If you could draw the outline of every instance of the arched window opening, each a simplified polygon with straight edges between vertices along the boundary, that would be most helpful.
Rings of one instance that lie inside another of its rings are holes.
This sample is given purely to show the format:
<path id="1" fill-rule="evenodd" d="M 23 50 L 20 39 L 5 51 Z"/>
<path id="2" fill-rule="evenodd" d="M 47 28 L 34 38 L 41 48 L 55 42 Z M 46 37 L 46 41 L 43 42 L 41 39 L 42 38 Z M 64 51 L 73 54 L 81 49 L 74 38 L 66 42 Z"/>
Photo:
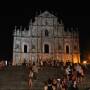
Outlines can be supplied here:
<path id="1" fill-rule="evenodd" d="M 45 30 L 45 35 L 46 37 L 50 35 L 49 34 L 48 30 Z"/>
<path id="2" fill-rule="evenodd" d="M 77 50 L 77 46 L 75 44 L 74 46 L 74 50 Z"/>
<path id="3" fill-rule="evenodd" d="M 32 49 L 35 49 L 35 45 L 32 45 Z"/>
<path id="4" fill-rule="evenodd" d="M 24 45 L 24 53 L 27 53 L 27 45 Z"/>
<path id="5" fill-rule="evenodd" d="M 59 45 L 58 48 L 58 50 L 61 50 L 61 45 Z"/>
<path id="6" fill-rule="evenodd" d="M 69 54 L 69 46 L 67 44 L 66 49 L 66 54 Z"/>
<path id="7" fill-rule="evenodd" d="M 49 46 L 50 45 L 46 44 L 44 46 L 44 53 L 49 53 Z"/>

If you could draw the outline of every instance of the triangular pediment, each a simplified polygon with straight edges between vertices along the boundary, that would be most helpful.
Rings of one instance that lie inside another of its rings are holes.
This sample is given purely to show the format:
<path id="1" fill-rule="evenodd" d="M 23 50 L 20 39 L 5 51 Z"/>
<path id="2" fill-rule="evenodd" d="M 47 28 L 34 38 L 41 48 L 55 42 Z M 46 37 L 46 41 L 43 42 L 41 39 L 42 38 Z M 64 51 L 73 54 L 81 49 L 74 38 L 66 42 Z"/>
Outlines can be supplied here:
<path id="1" fill-rule="evenodd" d="M 43 13 L 38 16 L 47 17 L 57 17 L 55 16 L 49 12 L 48 11 L 44 11 Z"/>

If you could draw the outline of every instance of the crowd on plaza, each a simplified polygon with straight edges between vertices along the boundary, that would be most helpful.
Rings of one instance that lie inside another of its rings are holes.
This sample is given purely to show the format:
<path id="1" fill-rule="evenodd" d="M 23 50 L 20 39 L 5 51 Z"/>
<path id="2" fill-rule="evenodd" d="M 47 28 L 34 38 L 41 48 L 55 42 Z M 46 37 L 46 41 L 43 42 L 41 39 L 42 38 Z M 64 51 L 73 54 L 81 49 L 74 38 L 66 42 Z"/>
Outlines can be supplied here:
<path id="1" fill-rule="evenodd" d="M 37 77 L 38 72 L 39 74 L 38 69 L 43 70 L 41 69 L 45 66 L 57 67 L 61 67 L 60 68 L 62 67 L 63 72 L 64 70 L 63 76 L 61 77 L 54 78 L 56 77 L 50 78 L 52 77 L 48 78 L 49 79 L 45 81 L 44 85 L 43 89 L 44 88 L 43 90 L 79 90 L 78 85 L 78 84 L 82 82 L 84 77 L 85 77 L 85 72 L 84 74 L 85 68 L 80 64 L 74 64 L 68 63 L 65 65 L 61 63 L 56 62 L 58 61 L 52 62 L 42 62 L 41 60 L 39 67 L 40 65 L 39 69 L 38 66 L 34 63 L 33 65 L 29 65 L 31 66 L 29 70 L 30 70 L 29 75 L 29 87 L 32 88 L 33 82 L 33 78 L 36 79 Z"/>

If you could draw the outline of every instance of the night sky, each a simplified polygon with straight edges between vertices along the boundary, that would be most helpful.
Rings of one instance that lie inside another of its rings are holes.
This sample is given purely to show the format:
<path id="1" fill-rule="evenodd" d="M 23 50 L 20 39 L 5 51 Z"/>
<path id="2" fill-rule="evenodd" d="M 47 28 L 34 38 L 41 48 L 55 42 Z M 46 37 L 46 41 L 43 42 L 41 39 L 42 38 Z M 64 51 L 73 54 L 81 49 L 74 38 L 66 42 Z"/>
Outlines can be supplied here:
<path id="1" fill-rule="evenodd" d="M 23 27 L 27 27 L 30 20 L 32 18 L 37 14 L 38 16 L 40 13 L 40 9 L 42 13 L 43 12 L 46 10 L 50 11 L 51 13 L 55 13 L 56 16 L 60 18 L 58 19 L 62 18 L 63 21 L 65 26 L 68 27 L 75 27 L 73 28 L 77 27 L 79 28 L 80 38 L 80 48 L 81 54 L 82 56 L 83 52 L 87 52 L 90 53 L 90 16 L 88 9 L 80 9 L 74 8 L 73 10 L 67 9 L 69 8 L 65 8 L 61 7 L 63 8 L 11 8 L 13 9 L 9 8 L 5 8 L 0 10 L 1 14 L 0 15 L 0 58 L 3 58 L 7 60 L 11 60 L 12 59 L 13 39 L 12 35 L 15 25 L 18 26 L 22 25 Z"/>

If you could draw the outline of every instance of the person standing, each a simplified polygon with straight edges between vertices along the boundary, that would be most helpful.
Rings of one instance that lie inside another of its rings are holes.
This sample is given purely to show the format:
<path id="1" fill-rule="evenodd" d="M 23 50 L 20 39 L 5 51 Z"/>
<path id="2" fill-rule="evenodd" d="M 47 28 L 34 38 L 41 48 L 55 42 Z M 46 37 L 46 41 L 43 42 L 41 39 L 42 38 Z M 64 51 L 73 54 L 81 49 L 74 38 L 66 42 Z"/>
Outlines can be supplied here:
<path id="1" fill-rule="evenodd" d="M 34 71 L 30 70 L 29 75 L 29 87 L 31 90 L 32 86 L 32 82 L 33 76 L 33 72 Z"/>

